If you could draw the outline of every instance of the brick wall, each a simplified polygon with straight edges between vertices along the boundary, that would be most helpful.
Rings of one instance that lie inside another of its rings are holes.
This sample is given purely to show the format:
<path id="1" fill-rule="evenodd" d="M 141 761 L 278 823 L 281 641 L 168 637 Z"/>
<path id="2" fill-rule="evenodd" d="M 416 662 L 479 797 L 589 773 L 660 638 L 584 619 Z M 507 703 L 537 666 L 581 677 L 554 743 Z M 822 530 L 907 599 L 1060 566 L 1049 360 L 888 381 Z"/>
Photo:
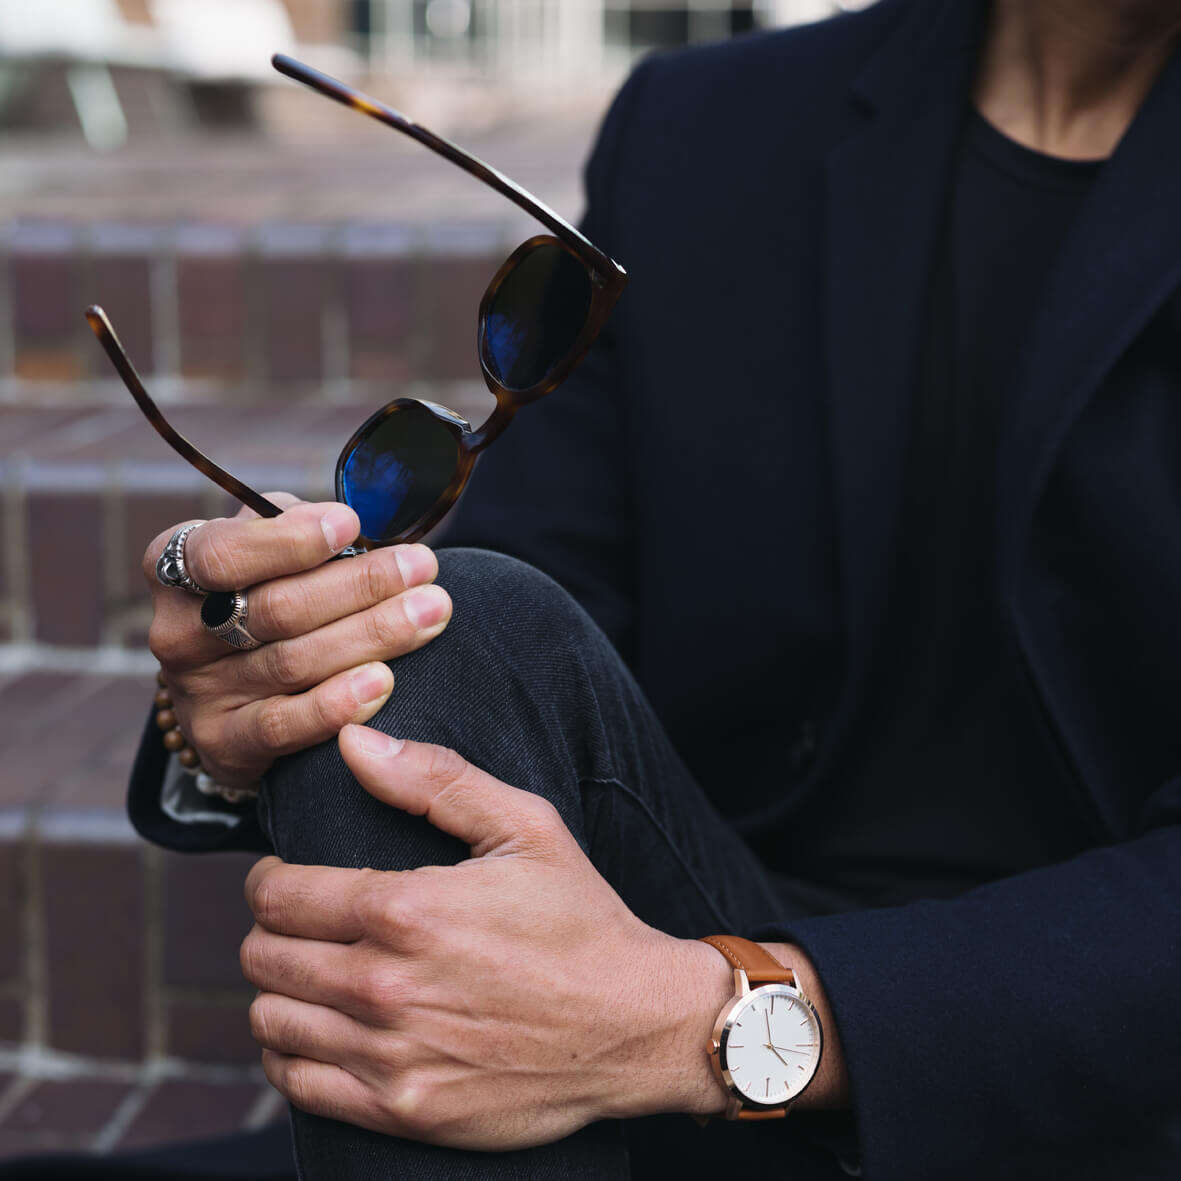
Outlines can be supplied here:
<path id="1" fill-rule="evenodd" d="M 163 227 L 111 224 L 88 225 L 25 219 L 10 223 L 0 242 L 0 389 L 18 401 L 14 382 L 67 382 L 110 375 L 108 364 L 88 332 L 81 313 L 91 301 L 105 306 L 140 373 L 194 380 L 215 378 L 222 386 L 193 392 L 234 401 L 318 394 L 326 383 L 476 378 L 475 313 L 483 288 L 513 245 L 494 224 L 406 227 L 378 224 L 266 223 L 247 231 L 223 223 Z"/>

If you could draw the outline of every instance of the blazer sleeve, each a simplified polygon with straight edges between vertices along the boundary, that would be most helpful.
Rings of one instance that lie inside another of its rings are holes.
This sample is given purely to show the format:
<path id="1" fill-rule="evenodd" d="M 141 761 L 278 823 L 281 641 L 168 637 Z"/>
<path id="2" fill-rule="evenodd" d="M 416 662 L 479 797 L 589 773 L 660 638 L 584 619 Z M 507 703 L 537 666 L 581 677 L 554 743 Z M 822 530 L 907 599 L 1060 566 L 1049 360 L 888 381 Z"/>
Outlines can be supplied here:
<path id="1" fill-rule="evenodd" d="M 955 899 L 793 921 L 758 937 L 791 940 L 806 949 L 825 985 L 847 1061 L 865 1174 L 872 1181 L 917 1181 L 988 1175 L 1012 1178 L 1173 1177 L 1181 1150 L 1181 783 L 1178 778 L 1152 796 L 1135 839 L 1092 850 L 1072 860 L 988 884 Z"/>
<path id="2" fill-rule="evenodd" d="M 263 853 L 272 851 L 258 821 L 256 803 L 249 802 L 234 806 L 200 794 L 165 749 L 154 720 L 154 712 L 150 710 L 133 766 L 128 789 L 127 806 L 129 817 L 136 831 L 148 841 L 179 852 L 251 851 Z"/>

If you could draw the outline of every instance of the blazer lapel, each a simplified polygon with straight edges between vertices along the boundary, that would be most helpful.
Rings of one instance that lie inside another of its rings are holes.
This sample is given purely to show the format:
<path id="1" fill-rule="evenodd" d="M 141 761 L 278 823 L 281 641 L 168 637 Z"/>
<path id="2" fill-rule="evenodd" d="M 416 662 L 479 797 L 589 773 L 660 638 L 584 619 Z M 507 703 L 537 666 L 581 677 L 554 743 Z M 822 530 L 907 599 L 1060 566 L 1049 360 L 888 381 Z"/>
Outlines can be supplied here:
<path id="1" fill-rule="evenodd" d="M 1012 601 L 1034 510 L 1066 433 L 1111 368 L 1181 281 L 1181 50 L 1172 57 L 1110 161 L 1106 164 L 1071 230 L 1046 289 L 1023 379 L 1019 382 L 1017 418 L 1003 448 L 1000 467 L 1001 514 L 999 540 L 1003 591 Z"/>
<path id="2" fill-rule="evenodd" d="M 843 606 L 846 629 L 845 662 L 846 718 L 859 702 L 888 584 L 894 524 L 898 509 L 914 385 L 918 378 L 929 309 L 928 291 L 955 147 L 965 112 L 981 31 L 983 5 L 955 0 L 941 4 L 915 3 L 855 84 L 855 93 L 864 105 L 861 129 L 832 152 L 827 167 L 828 191 L 826 325 L 830 384 L 830 424 L 840 528 Z"/>

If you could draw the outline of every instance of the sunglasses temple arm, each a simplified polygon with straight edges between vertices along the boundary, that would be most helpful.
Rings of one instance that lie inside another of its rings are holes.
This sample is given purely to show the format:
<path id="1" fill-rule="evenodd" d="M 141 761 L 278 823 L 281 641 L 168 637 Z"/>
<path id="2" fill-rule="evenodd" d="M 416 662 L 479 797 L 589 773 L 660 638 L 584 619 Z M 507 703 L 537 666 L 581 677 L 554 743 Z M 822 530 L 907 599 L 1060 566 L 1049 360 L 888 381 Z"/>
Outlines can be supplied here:
<path id="1" fill-rule="evenodd" d="M 163 439 L 179 454 L 199 471 L 262 517 L 276 517 L 283 511 L 250 487 L 214 463 L 171 426 L 148 394 L 122 346 L 112 325 L 101 307 L 95 305 L 86 310 L 86 320 L 142 412 Z"/>
<path id="2" fill-rule="evenodd" d="M 407 135 L 476 177 L 537 219 L 555 234 L 573 246 L 605 276 L 620 273 L 622 269 L 563 218 L 511 179 L 450 141 L 422 127 L 386 105 L 311 67 L 284 54 L 272 56 L 272 66 L 282 74 L 315 90 L 319 93 Z"/>

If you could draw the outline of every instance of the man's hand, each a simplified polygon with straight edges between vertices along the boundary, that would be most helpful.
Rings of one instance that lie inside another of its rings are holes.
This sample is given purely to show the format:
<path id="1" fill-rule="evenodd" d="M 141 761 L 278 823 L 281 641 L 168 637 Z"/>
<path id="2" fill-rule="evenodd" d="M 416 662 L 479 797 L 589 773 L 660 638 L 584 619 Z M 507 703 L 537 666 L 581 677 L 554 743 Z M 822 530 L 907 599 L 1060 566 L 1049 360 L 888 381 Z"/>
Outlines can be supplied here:
<path id="1" fill-rule="evenodd" d="M 155 604 L 148 645 L 161 664 L 181 729 L 215 781 L 236 787 L 257 780 L 277 757 L 329 740 L 347 723 L 368 720 L 381 708 L 393 689 L 393 675 L 384 662 L 422 646 L 445 629 L 452 607 L 445 591 L 430 584 L 438 572 L 434 555 L 423 545 L 403 545 L 328 564 L 328 560 L 359 536 L 359 520 L 349 507 L 336 503 L 307 504 L 281 492 L 267 497 L 286 509 L 279 518 L 261 519 L 245 508 L 235 518 L 204 523 L 189 535 L 185 548 L 186 568 L 198 584 L 209 590 L 248 589 L 249 629 L 265 646 L 251 652 L 238 652 L 201 628 L 199 597 L 158 584 L 154 566 L 175 527 L 158 536 L 145 551 L 143 567 Z"/>
<path id="2" fill-rule="evenodd" d="M 640 922 L 594 869 L 553 807 L 541 798 L 498 781 L 444 748 L 399 741 L 358 725 L 340 733 L 341 752 L 361 784 L 380 801 L 419 816 L 471 846 L 472 859 L 456 865 L 397 872 L 294 866 L 266 857 L 250 873 L 245 892 L 257 922 L 240 951 L 244 974 L 261 991 L 251 1007 L 251 1023 L 268 1079 L 298 1108 L 389 1134 L 472 1149 L 512 1149 L 555 1140 L 596 1119 L 675 1111 L 705 1114 L 722 1111 L 726 1099 L 710 1070 L 704 1046 L 714 1020 L 734 988 L 725 960 L 706 944 L 672 938 Z"/>

